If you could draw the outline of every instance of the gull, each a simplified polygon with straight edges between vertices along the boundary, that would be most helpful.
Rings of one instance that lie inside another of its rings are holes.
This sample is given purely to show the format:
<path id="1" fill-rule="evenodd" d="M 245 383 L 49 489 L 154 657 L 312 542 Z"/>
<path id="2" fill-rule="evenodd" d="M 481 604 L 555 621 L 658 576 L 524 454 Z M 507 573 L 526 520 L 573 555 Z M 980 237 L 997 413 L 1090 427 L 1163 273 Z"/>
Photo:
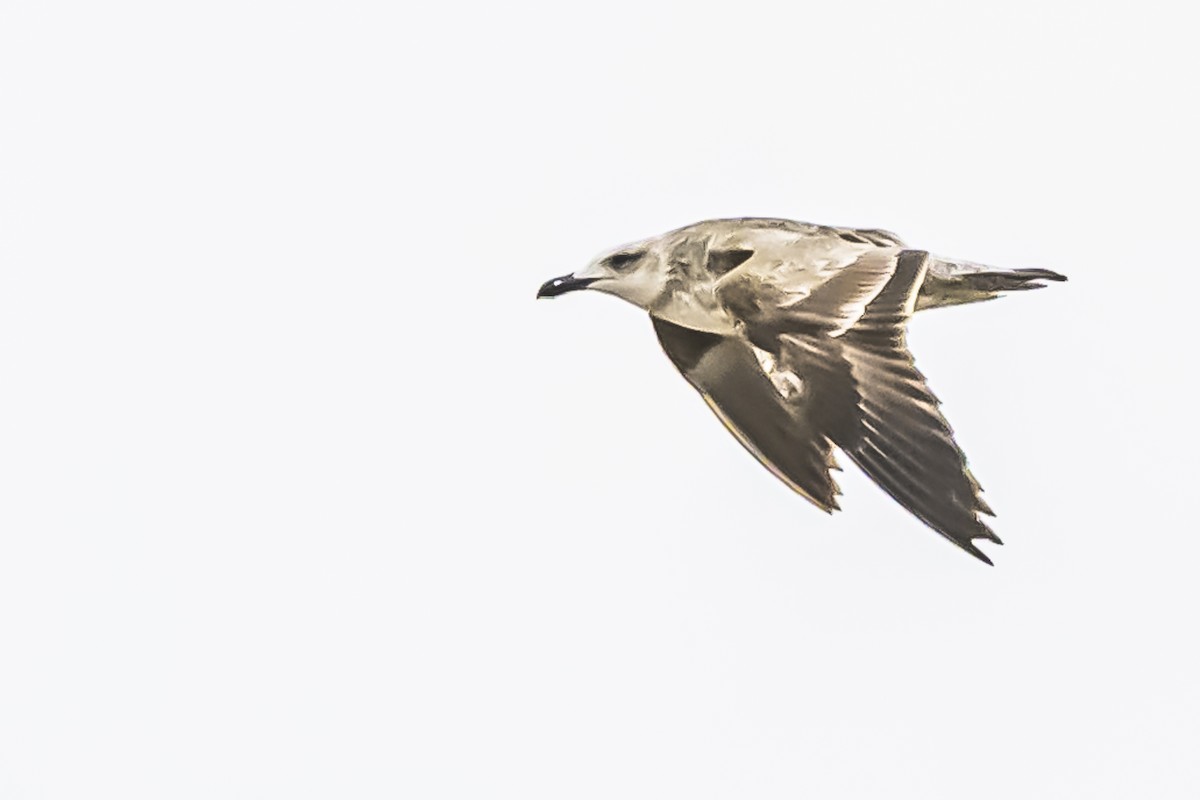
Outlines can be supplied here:
<path id="1" fill-rule="evenodd" d="M 580 271 L 545 282 L 536 297 L 551 298 L 586 288 L 614 295 L 648 312 L 664 352 L 739 442 L 782 482 L 828 514 L 838 509 L 835 447 L 907 510 L 946 539 L 989 565 L 993 563 L 974 540 L 1003 543 L 980 518 L 993 515 L 923 375 L 916 369 L 905 339 L 905 326 L 915 310 L 989 300 L 1005 292 L 1034 289 L 1066 277 L 1045 269 L 1000 270 L 907 248 L 896 235 L 882 230 L 832 227 L 781 219 L 741 218 L 704 221 L 607 252 Z"/>

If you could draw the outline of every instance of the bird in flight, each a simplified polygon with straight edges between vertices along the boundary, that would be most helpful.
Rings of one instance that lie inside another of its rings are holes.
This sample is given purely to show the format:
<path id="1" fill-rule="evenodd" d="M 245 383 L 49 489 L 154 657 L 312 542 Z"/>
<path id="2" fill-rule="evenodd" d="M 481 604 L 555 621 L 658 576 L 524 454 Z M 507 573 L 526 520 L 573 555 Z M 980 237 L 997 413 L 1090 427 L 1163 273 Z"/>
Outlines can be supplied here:
<path id="1" fill-rule="evenodd" d="M 955 545 L 990 565 L 992 560 L 974 544 L 977 538 L 1002 543 L 980 516 L 993 516 L 923 375 L 915 367 L 905 339 L 905 324 L 915 310 L 988 300 L 1004 292 L 1029 290 L 1066 277 L 1045 269 L 999 270 L 907 248 L 896 235 L 880 230 L 830 227 L 779 219 L 740 218 L 705 221 L 616 249 L 575 273 L 545 282 L 537 298 L 552 298 L 575 290 L 592 289 L 615 295 L 647 311 L 665 353 L 740 443 L 785 484 L 828 513 L 838 509 L 834 449 L 839 449 L 902 506 Z"/>

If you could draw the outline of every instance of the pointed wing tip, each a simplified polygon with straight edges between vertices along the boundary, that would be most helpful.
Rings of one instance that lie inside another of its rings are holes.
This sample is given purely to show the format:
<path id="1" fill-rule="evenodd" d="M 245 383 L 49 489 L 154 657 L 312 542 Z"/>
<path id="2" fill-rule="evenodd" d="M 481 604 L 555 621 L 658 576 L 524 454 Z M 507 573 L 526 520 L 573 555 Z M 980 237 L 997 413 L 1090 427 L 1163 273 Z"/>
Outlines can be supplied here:
<path id="1" fill-rule="evenodd" d="M 971 555 L 990 566 L 994 566 L 992 560 L 980 549 L 974 544 L 975 540 L 981 539 L 989 541 L 999 545 L 1003 545 L 1003 541 L 992 531 L 987 526 L 980 523 L 982 532 L 966 540 L 961 546 Z"/>
<path id="2" fill-rule="evenodd" d="M 832 494 L 822 497 L 816 497 L 801 487 L 785 479 L 785 481 L 794 492 L 810 502 L 814 506 L 825 513 L 831 515 L 836 511 L 842 511 L 841 507 L 837 500 L 837 495 L 841 494 L 835 483 Z"/>
<path id="3" fill-rule="evenodd" d="M 980 550 L 972 545 L 965 548 L 970 554 L 990 567 L 994 567 L 993 561 L 985 554 Z"/>

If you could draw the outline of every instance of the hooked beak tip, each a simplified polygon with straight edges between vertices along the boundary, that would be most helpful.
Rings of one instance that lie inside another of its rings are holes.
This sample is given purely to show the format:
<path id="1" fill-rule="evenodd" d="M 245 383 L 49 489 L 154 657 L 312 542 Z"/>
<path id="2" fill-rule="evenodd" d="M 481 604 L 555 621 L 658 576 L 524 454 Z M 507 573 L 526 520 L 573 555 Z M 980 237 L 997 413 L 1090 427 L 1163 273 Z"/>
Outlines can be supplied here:
<path id="1" fill-rule="evenodd" d="M 539 289 L 537 293 L 537 299 L 552 298 L 573 291 L 584 289 L 597 280 L 596 278 L 577 278 L 572 275 L 567 275 L 546 281 Z"/>

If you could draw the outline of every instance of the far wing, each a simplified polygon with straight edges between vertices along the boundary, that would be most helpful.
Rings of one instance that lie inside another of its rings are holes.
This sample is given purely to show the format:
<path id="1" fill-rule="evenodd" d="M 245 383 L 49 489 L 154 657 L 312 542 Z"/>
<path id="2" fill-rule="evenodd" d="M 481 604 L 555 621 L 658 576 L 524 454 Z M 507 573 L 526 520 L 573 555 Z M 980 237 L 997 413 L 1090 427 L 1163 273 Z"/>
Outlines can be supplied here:
<path id="1" fill-rule="evenodd" d="M 829 473 L 834 466 L 827 429 L 835 426 L 834 421 L 786 399 L 765 371 L 750 345 L 739 337 L 700 332 L 652 317 L 655 330 L 667 355 L 744 447 L 777 476 L 793 489 L 827 512 L 838 508 L 835 496 L 841 492 Z M 830 405 L 826 411 L 838 414 L 838 408 L 851 409 L 854 405 L 849 368 L 844 362 L 830 364 L 826 383 L 842 387 L 847 392 L 838 405 Z"/>

